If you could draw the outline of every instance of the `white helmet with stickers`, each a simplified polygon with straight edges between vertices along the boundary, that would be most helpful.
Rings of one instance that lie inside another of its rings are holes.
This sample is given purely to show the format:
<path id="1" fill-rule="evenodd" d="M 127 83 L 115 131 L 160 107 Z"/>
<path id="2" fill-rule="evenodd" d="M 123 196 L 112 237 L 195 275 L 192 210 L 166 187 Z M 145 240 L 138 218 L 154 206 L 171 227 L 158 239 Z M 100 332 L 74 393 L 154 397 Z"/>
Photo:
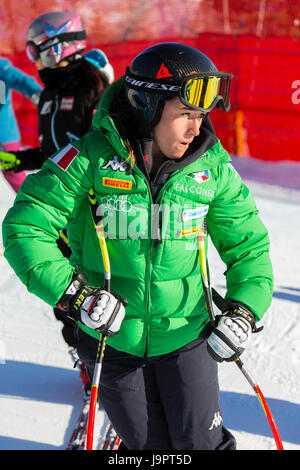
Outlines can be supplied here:
<path id="1" fill-rule="evenodd" d="M 36 61 L 40 59 L 45 67 L 53 67 L 63 60 L 71 56 L 82 53 L 86 45 L 86 33 L 80 16 L 74 13 L 62 12 L 50 12 L 41 15 L 32 22 L 29 27 L 27 33 L 26 51 L 28 58 L 32 61 Z"/>

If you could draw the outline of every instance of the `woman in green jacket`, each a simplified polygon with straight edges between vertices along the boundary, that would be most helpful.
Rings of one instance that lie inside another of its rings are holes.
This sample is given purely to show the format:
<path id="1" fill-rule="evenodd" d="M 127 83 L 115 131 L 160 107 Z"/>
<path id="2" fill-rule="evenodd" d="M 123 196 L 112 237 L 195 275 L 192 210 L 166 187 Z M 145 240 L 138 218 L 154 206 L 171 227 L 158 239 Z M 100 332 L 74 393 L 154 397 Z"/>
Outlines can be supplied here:
<path id="1" fill-rule="evenodd" d="M 253 198 L 230 163 L 230 158 L 215 134 L 208 115 L 215 106 L 228 110 L 231 75 L 218 71 L 209 58 L 196 49 L 177 43 L 162 43 L 148 48 L 135 58 L 122 77 L 109 87 L 93 120 L 93 129 L 74 145 L 67 145 L 46 162 L 41 171 L 27 178 L 2 225 L 6 259 L 29 290 L 51 305 L 58 306 L 78 323 L 78 353 L 92 375 L 100 332 L 108 337 L 101 377 L 100 399 L 125 449 L 235 449 L 235 439 L 222 423 L 216 362 L 235 360 L 246 349 L 257 321 L 261 319 L 271 302 L 273 281 L 267 230 L 261 221 Z M 226 265 L 227 307 L 214 328 L 210 327 L 201 280 L 197 239 L 205 216 L 212 241 Z M 87 196 L 92 187 L 104 227 L 111 268 L 111 294 L 102 287 L 104 267 Z M 59 230 L 67 225 L 73 255 L 69 261 L 59 253 L 55 241 Z"/>

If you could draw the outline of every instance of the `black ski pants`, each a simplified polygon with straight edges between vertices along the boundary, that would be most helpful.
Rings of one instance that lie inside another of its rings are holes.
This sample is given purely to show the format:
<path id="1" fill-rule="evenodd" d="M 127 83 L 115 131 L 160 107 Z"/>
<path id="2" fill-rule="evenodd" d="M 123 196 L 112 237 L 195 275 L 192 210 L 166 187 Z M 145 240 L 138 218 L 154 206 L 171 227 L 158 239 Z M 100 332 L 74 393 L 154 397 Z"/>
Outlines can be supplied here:
<path id="1" fill-rule="evenodd" d="M 99 393 L 100 400 L 111 422 L 127 449 L 136 450 L 235 450 L 236 446 L 234 437 L 223 425 L 220 405 L 217 364 L 207 352 L 206 340 L 203 336 L 189 344 L 169 354 L 148 358 L 136 357 L 106 346 L 103 363 Z M 92 377 L 98 342 L 78 328 L 78 353 L 81 360 L 86 364 L 90 377 Z"/>

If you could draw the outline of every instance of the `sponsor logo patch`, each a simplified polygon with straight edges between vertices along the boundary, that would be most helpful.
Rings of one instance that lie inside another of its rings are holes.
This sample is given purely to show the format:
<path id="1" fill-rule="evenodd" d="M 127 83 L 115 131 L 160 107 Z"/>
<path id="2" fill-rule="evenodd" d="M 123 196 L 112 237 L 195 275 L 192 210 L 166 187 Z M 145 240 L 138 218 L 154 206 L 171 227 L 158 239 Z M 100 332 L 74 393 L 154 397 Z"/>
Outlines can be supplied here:
<path id="1" fill-rule="evenodd" d="M 121 157 L 115 156 L 103 166 L 99 168 L 103 169 L 107 169 L 110 167 L 113 171 L 117 171 L 118 170 L 122 172 L 124 172 L 128 170 L 129 168 L 129 166 Z M 120 157 L 120 161 L 119 159 Z"/>
<path id="2" fill-rule="evenodd" d="M 200 184 L 210 179 L 209 170 L 203 170 L 205 171 L 196 172 L 189 175 L 186 175 L 190 178 L 194 180 L 198 183 Z"/>
<path id="3" fill-rule="evenodd" d="M 132 181 L 117 179 L 115 178 L 111 178 L 103 177 L 102 182 L 103 186 L 104 186 L 121 189 L 130 190 L 132 189 Z"/>
<path id="4" fill-rule="evenodd" d="M 203 206 L 191 209 L 187 209 L 182 212 L 182 221 L 192 220 L 195 219 L 203 217 L 208 213 L 209 206 L 208 205 L 204 205 L 206 206 Z"/>
<path id="5" fill-rule="evenodd" d="M 101 207 L 108 210 L 120 212 L 129 212 L 131 211 L 133 207 L 131 203 L 131 202 L 126 199 L 116 198 L 116 199 L 105 196 L 104 195 L 101 199 Z"/>
<path id="6" fill-rule="evenodd" d="M 165 66 L 163 62 L 160 67 L 156 77 L 157 79 L 169 77 L 173 76 L 169 71 L 166 66 Z"/>
<path id="7" fill-rule="evenodd" d="M 45 101 L 43 104 L 42 108 L 40 112 L 41 115 L 45 115 L 50 113 L 51 112 L 51 108 L 52 106 L 53 100 L 48 100 L 50 101 Z"/>
<path id="8" fill-rule="evenodd" d="M 180 86 L 166 83 L 149 82 L 149 81 L 138 80 L 134 78 L 127 76 L 126 75 L 125 80 L 129 85 L 131 87 L 137 89 L 155 89 L 161 91 L 176 92 L 176 93 L 180 90 Z"/>
<path id="9" fill-rule="evenodd" d="M 51 39 L 43 43 L 39 46 L 41 51 L 43 51 L 49 48 L 54 46 L 59 42 L 59 38 L 55 37 L 57 38 Z"/>
<path id="10" fill-rule="evenodd" d="M 73 108 L 74 101 L 74 97 L 63 97 L 61 101 L 60 108 L 60 110 L 65 111 L 71 111 Z"/>
<path id="11" fill-rule="evenodd" d="M 52 158 L 51 159 L 52 161 L 65 171 L 69 166 L 75 157 L 79 154 L 79 150 L 78 150 L 70 144 L 69 144 L 64 148 L 56 155 Z"/>
<path id="12" fill-rule="evenodd" d="M 179 238 L 183 238 L 187 237 L 196 236 L 205 235 L 203 232 L 202 227 L 190 227 L 192 228 L 183 229 L 179 234 Z"/>
<path id="13" fill-rule="evenodd" d="M 219 411 L 218 411 L 214 413 L 214 417 L 211 425 L 209 429 L 210 430 L 211 430 L 215 427 L 217 427 L 221 425 L 223 421 L 222 417 Z"/>

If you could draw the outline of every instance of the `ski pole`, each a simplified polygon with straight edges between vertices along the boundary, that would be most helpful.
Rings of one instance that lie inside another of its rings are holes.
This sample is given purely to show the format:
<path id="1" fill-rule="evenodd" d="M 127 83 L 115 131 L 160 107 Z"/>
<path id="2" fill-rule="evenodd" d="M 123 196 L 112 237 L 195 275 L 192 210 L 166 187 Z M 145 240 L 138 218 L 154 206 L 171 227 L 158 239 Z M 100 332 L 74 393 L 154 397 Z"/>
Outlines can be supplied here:
<path id="1" fill-rule="evenodd" d="M 93 442 L 95 419 L 96 410 L 102 365 L 106 340 L 106 336 L 101 335 L 99 340 L 92 382 L 90 402 L 87 430 L 87 439 L 86 450 L 93 450 Z M 105 288 L 110 293 L 110 285 L 111 277 L 109 256 L 104 233 L 104 229 L 101 216 L 96 214 L 97 203 L 93 189 L 90 189 L 89 194 L 89 200 L 95 228 L 97 236 L 99 241 L 103 263 L 104 268 Z"/>
<path id="2" fill-rule="evenodd" d="M 206 305 L 212 327 L 216 326 L 215 316 L 211 298 L 208 278 L 206 258 L 205 241 L 205 237 L 207 234 L 206 219 L 203 220 L 202 233 L 198 236 L 199 256 L 203 289 L 205 298 Z M 277 450 L 284 450 L 281 438 L 273 416 L 265 398 L 256 381 L 252 377 L 239 357 L 235 362 L 238 367 L 258 397 L 268 421 L 276 444 Z"/>

